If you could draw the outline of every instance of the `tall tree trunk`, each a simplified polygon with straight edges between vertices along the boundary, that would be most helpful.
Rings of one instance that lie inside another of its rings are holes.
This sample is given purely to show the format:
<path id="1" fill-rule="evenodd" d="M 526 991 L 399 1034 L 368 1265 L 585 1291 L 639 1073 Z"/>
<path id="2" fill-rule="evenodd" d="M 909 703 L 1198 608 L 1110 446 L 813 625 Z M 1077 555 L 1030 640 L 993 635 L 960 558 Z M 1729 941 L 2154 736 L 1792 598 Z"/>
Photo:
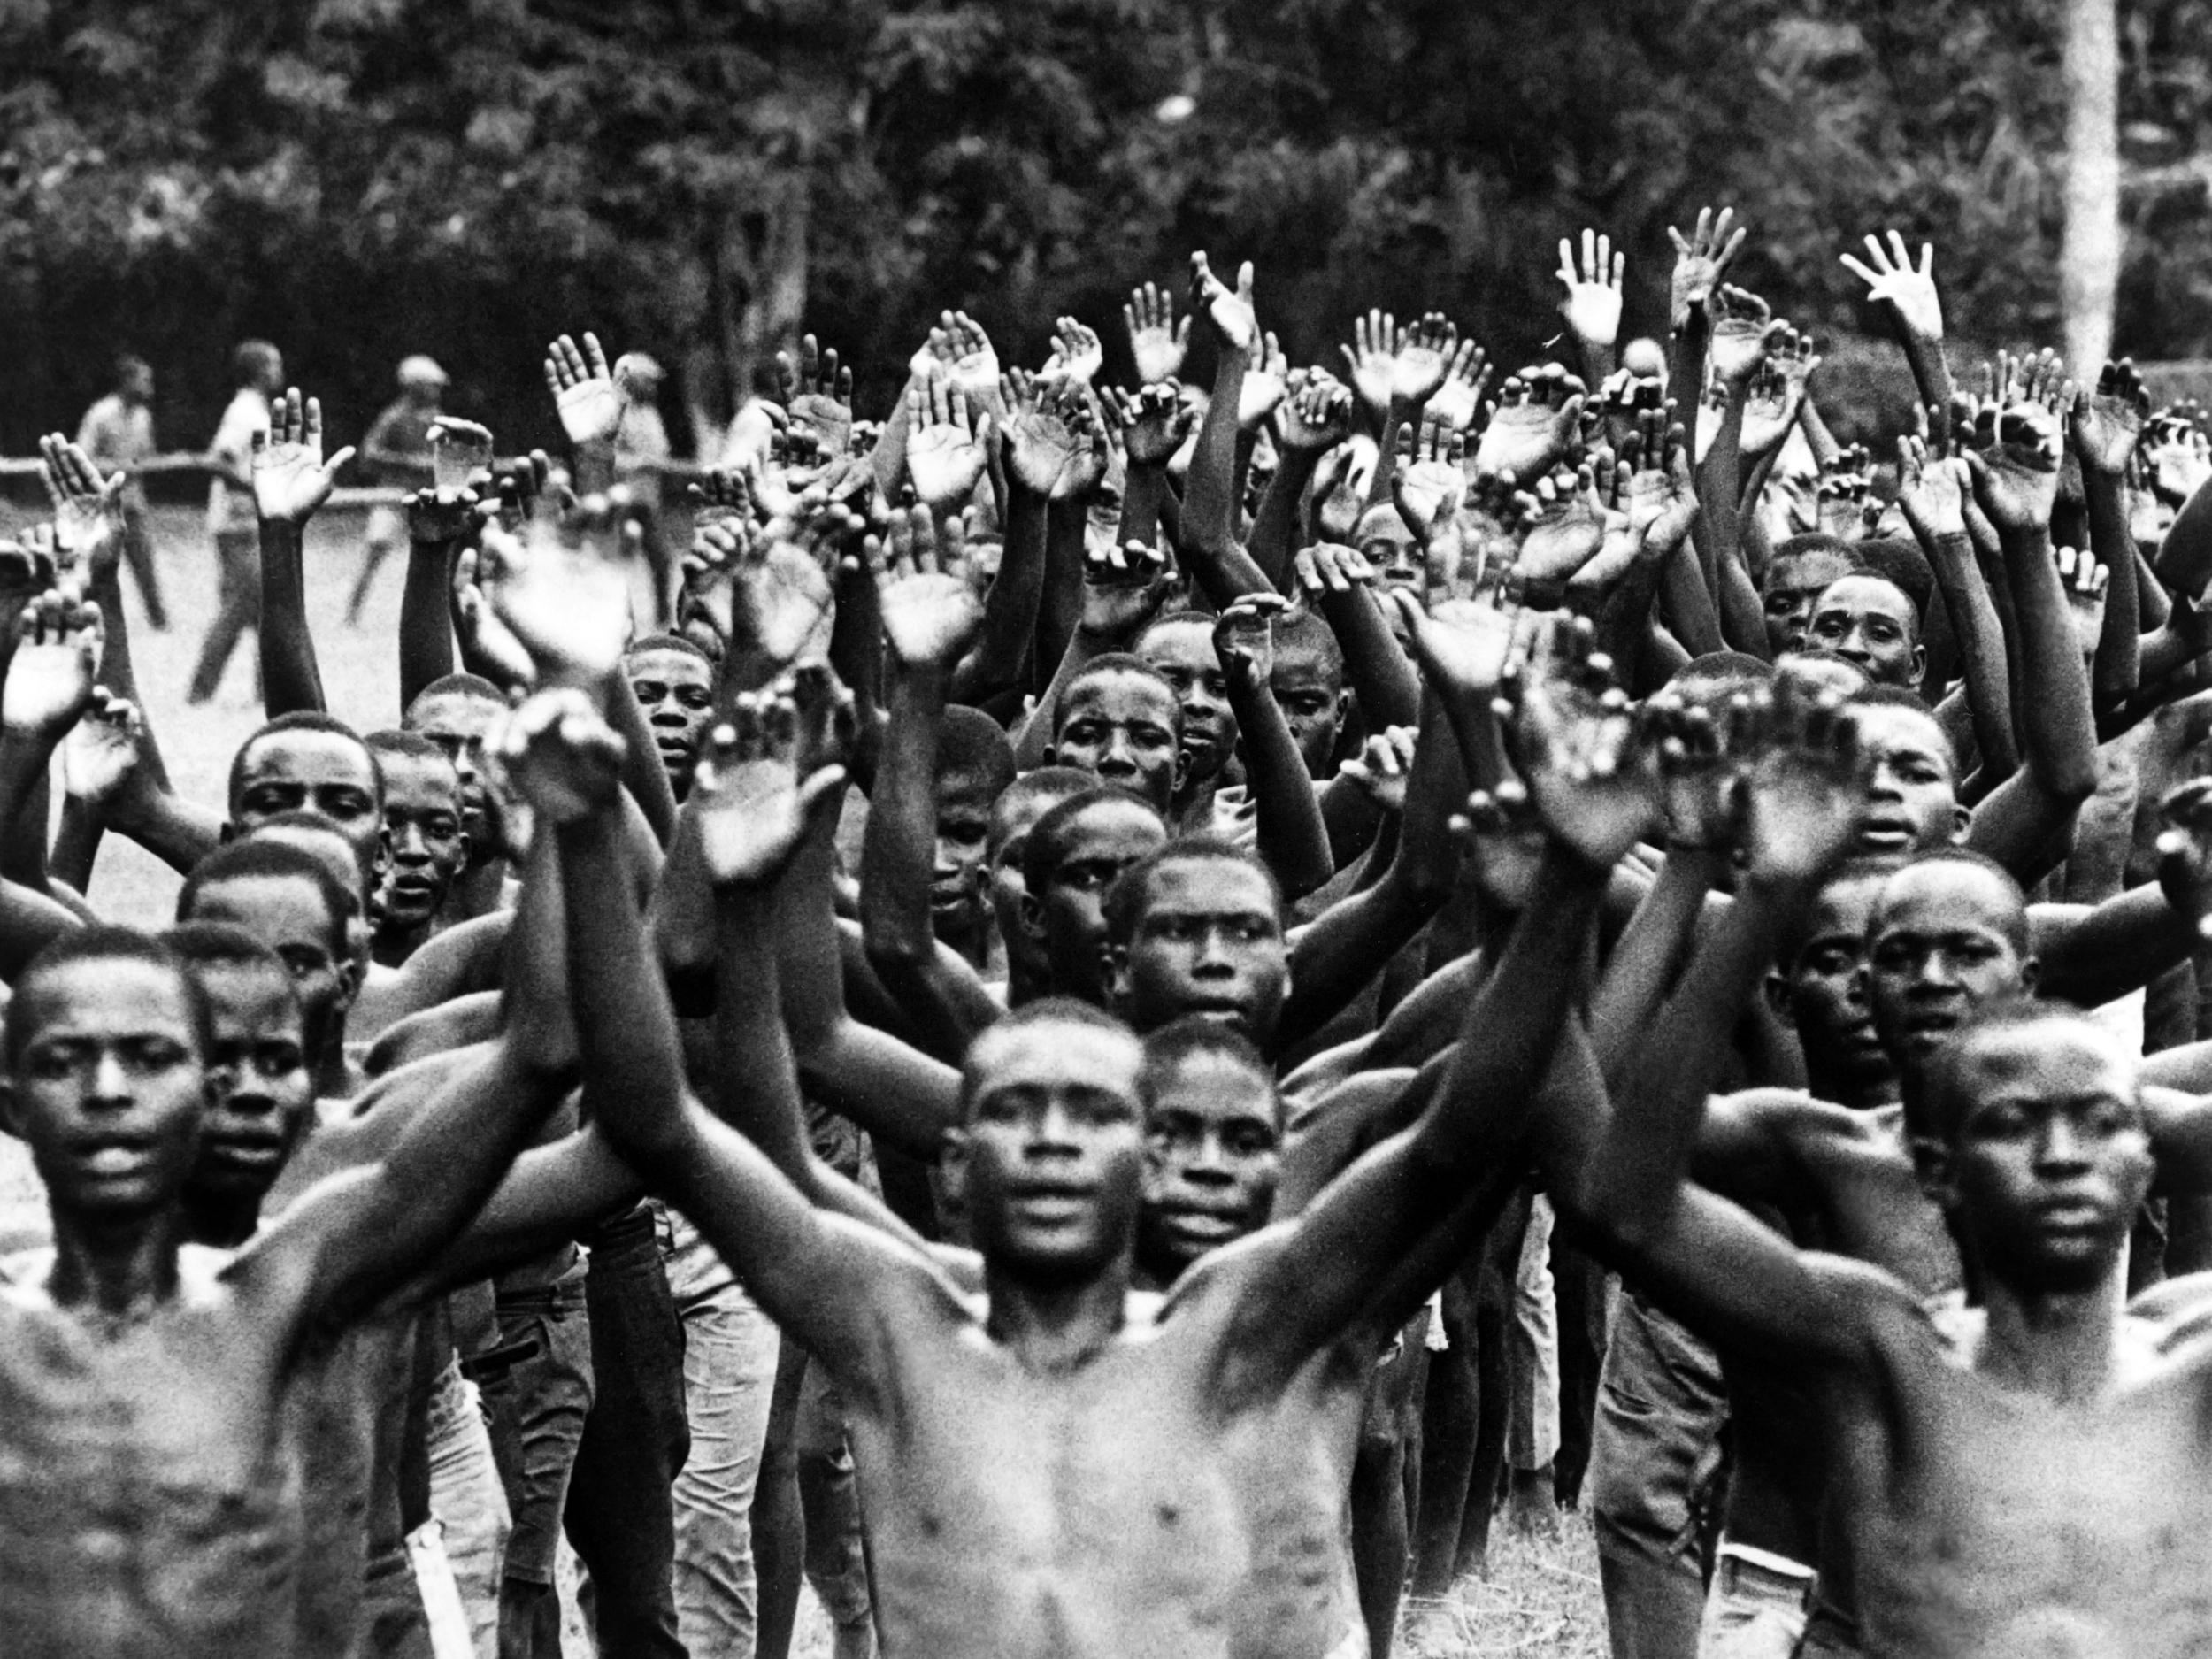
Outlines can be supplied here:
<path id="1" fill-rule="evenodd" d="M 2061 301 L 2068 364 L 2077 379 L 2092 381 L 2110 349 L 2115 301 L 2123 253 L 2119 209 L 2117 0 L 2066 0 L 2062 67 L 2068 102 L 2064 225 L 2061 264 Z"/>

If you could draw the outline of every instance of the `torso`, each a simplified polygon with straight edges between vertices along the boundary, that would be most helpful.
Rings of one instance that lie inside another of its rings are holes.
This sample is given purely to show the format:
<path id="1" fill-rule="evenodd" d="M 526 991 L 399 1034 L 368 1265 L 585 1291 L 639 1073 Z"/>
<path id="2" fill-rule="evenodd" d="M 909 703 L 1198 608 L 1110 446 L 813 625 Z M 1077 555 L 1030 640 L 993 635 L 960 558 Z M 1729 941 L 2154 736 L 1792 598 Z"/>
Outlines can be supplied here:
<path id="1" fill-rule="evenodd" d="M 177 1295 L 130 1328 L 112 1335 L 90 1331 L 79 1314 L 55 1307 L 37 1278 L 0 1279 L 0 1597 L 7 1651 L 33 1655 L 95 1655 L 104 1659 L 227 1659 L 291 1651 L 302 1519 L 298 1459 L 268 1344 L 240 1340 L 243 1310 L 219 1276 L 227 1254 L 187 1247 L 180 1258 Z"/>
<path id="2" fill-rule="evenodd" d="M 1343 1518 L 1355 1442 L 1374 1354 L 1351 1342 L 1317 1356 L 1262 1398 L 1229 1378 L 1235 1276 L 1198 1269 L 1150 1318 L 1134 1298 L 1131 1322 L 1107 1349 L 1067 1375 L 1037 1376 L 983 1333 L 979 1296 L 970 1313 L 900 1337 L 887 1387 L 852 1389 L 854 1448 L 870 1525 L 873 1590 L 885 1651 L 902 1659 L 1323 1659 L 1360 1628 Z"/>
<path id="3" fill-rule="evenodd" d="M 2212 1279 L 2162 1286 L 2158 1320 L 2130 1319 L 2124 1340 L 2129 1358 L 2110 1399 L 2068 1408 L 2000 1387 L 1966 1368 L 1975 1315 L 1960 1316 L 1961 1331 L 1941 1332 L 1924 1316 L 1905 1309 L 1884 1337 L 1884 1387 L 1896 1403 L 1847 1390 L 1837 1478 L 1851 1526 L 1865 1650 L 1907 1659 L 2182 1659 L 2212 1648 L 2212 1440 L 2207 1437 Z"/>

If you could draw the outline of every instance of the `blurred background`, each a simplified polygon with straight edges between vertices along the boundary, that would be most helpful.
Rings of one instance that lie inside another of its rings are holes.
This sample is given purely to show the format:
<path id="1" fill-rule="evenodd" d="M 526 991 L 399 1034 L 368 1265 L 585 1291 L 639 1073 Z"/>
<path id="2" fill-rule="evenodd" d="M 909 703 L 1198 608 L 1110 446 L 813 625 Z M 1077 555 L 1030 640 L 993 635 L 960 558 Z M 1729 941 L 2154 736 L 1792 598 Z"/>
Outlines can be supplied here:
<path id="1" fill-rule="evenodd" d="M 549 336 L 588 326 L 669 366 L 664 408 L 680 448 L 704 447 L 803 326 L 856 366 L 861 413 L 879 415 L 939 310 L 969 309 L 1010 362 L 1040 363 L 1052 317 L 1072 311 L 1107 334 L 1110 373 L 1127 373 L 1118 311 L 1133 281 L 1181 280 L 1190 249 L 1258 265 L 1261 313 L 1297 361 L 1333 361 L 1356 309 L 1447 310 L 1511 369 L 1556 334 L 1556 241 L 1589 224 L 1629 250 L 1627 334 L 1663 330 L 1670 222 L 1687 226 L 1703 202 L 1733 204 L 1753 232 L 1734 276 L 1829 346 L 1823 402 L 1841 401 L 1845 428 L 1882 420 L 1880 322 L 1835 256 L 1877 227 L 1934 240 L 1953 336 L 1972 348 L 2039 342 L 2191 360 L 2212 343 L 2211 0 L 0 0 L 0 453 L 19 455 L 104 391 L 118 349 L 152 360 L 164 447 L 203 445 L 228 394 L 227 349 L 250 334 L 273 339 L 347 442 L 390 396 L 399 358 L 428 351 L 455 375 L 447 408 L 489 421 L 505 449 L 556 435 L 538 365 Z"/>

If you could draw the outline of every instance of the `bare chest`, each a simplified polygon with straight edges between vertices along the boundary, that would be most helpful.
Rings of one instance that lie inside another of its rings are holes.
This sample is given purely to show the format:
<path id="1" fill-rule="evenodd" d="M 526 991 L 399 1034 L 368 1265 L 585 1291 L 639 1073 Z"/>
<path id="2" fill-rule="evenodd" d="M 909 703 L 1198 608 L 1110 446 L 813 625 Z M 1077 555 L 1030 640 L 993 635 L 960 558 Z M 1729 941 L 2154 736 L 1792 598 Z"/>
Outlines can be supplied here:
<path id="1" fill-rule="evenodd" d="M 1883 1268 L 1901 1279 L 1922 1298 L 1934 1298 L 1959 1289 L 1964 1282 L 1957 1247 L 1940 1212 L 1922 1190 L 1908 1154 L 1885 1136 L 1870 1133 L 1865 1137 L 1830 1142 L 1818 1160 L 1821 1211 L 1816 1218 L 1817 1242 L 1822 1248 Z"/>

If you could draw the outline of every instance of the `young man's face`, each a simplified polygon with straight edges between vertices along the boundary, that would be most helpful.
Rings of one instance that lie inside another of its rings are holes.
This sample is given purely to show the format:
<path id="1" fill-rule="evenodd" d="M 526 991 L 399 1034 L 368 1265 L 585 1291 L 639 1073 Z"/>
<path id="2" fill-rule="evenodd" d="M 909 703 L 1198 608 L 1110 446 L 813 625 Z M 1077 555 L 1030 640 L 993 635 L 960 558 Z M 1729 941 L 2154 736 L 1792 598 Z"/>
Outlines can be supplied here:
<path id="1" fill-rule="evenodd" d="M 365 869 L 380 869 L 384 856 L 376 775 L 369 751 L 359 741 L 335 732 L 288 730 L 250 740 L 232 810 L 233 828 L 242 836 L 287 811 L 304 810 L 326 820 L 353 846 Z"/>
<path id="2" fill-rule="evenodd" d="M 488 839 L 487 817 L 488 807 L 483 758 L 484 735 L 501 708 L 495 700 L 469 692 L 450 692 L 418 699 L 407 712 L 403 726 L 438 745 L 453 763 L 461 781 L 465 828 L 480 854 L 495 844 Z"/>
<path id="3" fill-rule="evenodd" d="M 176 973 L 156 964 L 112 957 L 79 962 L 41 976 L 11 1010 L 12 1018 L 34 1020 L 36 1027 L 9 1079 L 5 1100 L 8 1126 L 26 1142 L 58 1210 L 113 1220 L 157 1214 L 176 1201 L 193 1166 L 211 1091 L 188 991 Z"/>
<path id="4" fill-rule="evenodd" d="M 938 929 L 968 930 L 981 925 L 987 878 L 985 864 L 995 795 L 990 780 L 970 770 L 941 769 L 936 780 L 936 829 L 931 892 L 933 918 Z"/>
<path id="5" fill-rule="evenodd" d="M 250 964 L 204 964 L 195 972 L 210 1009 L 214 1034 L 210 1065 L 219 1085 L 206 1117 L 190 1186 L 195 1192 L 222 1200 L 257 1202 L 269 1189 L 294 1148 L 314 1106 L 313 1078 L 307 1063 L 304 1017 L 290 979 L 274 969 Z"/>
<path id="6" fill-rule="evenodd" d="M 384 782 L 384 825 L 388 859 L 383 890 L 383 920 L 404 932 L 426 926 L 438 914 L 456 879 L 466 865 L 469 848 L 457 772 L 445 759 L 384 752 L 381 760 Z"/>
<path id="7" fill-rule="evenodd" d="M 1394 508 L 1371 510 L 1360 518 L 1355 546 L 1377 571 L 1379 581 L 1385 588 L 1403 588 L 1425 600 L 1428 596 L 1427 570 L 1422 543 Z M 1394 605 L 1388 611 L 1395 623 L 1398 615 Z"/>
<path id="8" fill-rule="evenodd" d="M 1112 979 L 1118 1009 L 1139 1031 L 1149 1030 L 1193 1012 L 1234 1025 L 1258 1043 L 1271 1039 L 1288 987 L 1288 956 L 1274 895 L 1263 874 L 1249 866 L 1221 858 L 1178 858 L 1156 867 L 1147 875 L 1142 902 Z"/>
<path id="9" fill-rule="evenodd" d="M 1107 997 L 1106 933 L 1102 912 L 1102 896 L 1124 870 L 1164 845 L 1167 837 L 1158 817 L 1134 802 L 1101 801 L 1079 813 L 1068 828 L 1064 855 L 1043 891 L 1025 895 L 1024 926 L 1041 941 L 1053 990 L 1104 1006 Z"/>
<path id="10" fill-rule="evenodd" d="M 634 694 L 651 727 L 659 755 L 679 801 L 687 796 L 703 738 L 711 722 L 713 709 L 713 671 L 710 664 L 695 655 L 663 647 L 634 651 L 626 659 L 626 670 Z"/>
<path id="11" fill-rule="evenodd" d="M 1866 796 L 1853 853 L 1857 856 L 1892 861 L 1957 841 L 1964 833 L 1969 816 L 1957 802 L 1954 766 L 1943 733 L 1930 716 L 1914 708 L 1866 703 L 1850 710 L 1863 763 L 1862 775 Z"/>
<path id="12" fill-rule="evenodd" d="M 2092 1290 L 2116 1271 L 2155 1167 L 2138 1094 L 2136 1064 L 2108 1034 L 2068 1020 L 1975 1033 L 1962 1040 L 1965 1050 L 1949 1057 L 1954 1127 L 1939 1166 L 1937 1190 L 1973 1241 L 1978 1260 L 1994 1279 L 2031 1294 Z"/>
<path id="13" fill-rule="evenodd" d="M 1015 978 L 1025 982 L 1041 981 L 1049 971 L 1041 937 L 1023 924 L 1023 901 L 1026 894 L 1024 864 L 1028 834 L 1037 821 L 1056 803 L 1042 794 L 1002 797 L 993 808 L 992 833 L 997 849 L 988 856 L 987 889 L 990 905 Z"/>
<path id="14" fill-rule="evenodd" d="M 1893 876 L 1881 889 L 1870 919 L 1867 947 L 1869 991 L 1876 1026 L 1889 1054 L 1902 1067 L 1923 1066 L 1974 1007 L 1998 996 L 2020 993 L 2032 987 L 2035 967 L 2015 941 L 2022 923 L 2016 899 L 1992 872 L 1963 862 L 1941 861 L 1911 867 Z"/>
<path id="15" fill-rule="evenodd" d="M 1214 645 L 1210 626 L 1197 620 L 1165 622 L 1148 630 L 1137 644 L 1136 654 L 1166 680 L 1175 691 L 1182 715 L 1181 742 L 1186 783 L 1204 780 L 1218 774 L 1233 752 L 1239 728 L 1228 701 L 1225 674 Z"/>
<path id="16" fill-rule="evenodd" d="M 1151 678 L 1131 672 L 1107 672 L 1081 681 L 1063 703 L 1048 761 L 1088 772 L 1104 781 L 1130 790 L 1166 811 L 1179 776 L 1179 708 L 1171 691 Z"/>
<path id="17" fill-rule="evenodd" d="M 1079 1283 L 1100 1273 L 1132 1244 L 1142 1176 L 1143 1149 L 1137 1085 L 1141 1050 L 1133 1035 L 1083 1025 L 1054 1022 L 981 1035 L 980 1076 L 961 1128 L 953 1133 L 949 1151 L 974 1240 L 987 1262 L 1033 1280 Z"/>
<path id="18" fill-rule="evenodd" d="M 1919 682 L 1925 655 L 1918 641 L 1918 619 L 1909 598 L 1891 582 L 1877 578 L 1852 574 L 1832 583 L 1815 601 L 1805 639 L 1811 648 L 1831 650 L 1862 667 L 1874 683 L 1911 688 Z"/>
<path id="19" fill-rule="evenodd" d="M 354 988 L 349 967 L 334 948 L 333 926 L 321 887 L 302 875 L 242 876 L 210 883 L 199 890 L 188 920 L 231 923 L 244 929 L 278 956 L 291 973 L 311 1041 L 319 1041 L 349 1006 Z"/>
<path id="20" fill-rule="evenodd" d="M 1820 549 L 1773 557 L 1769 565 L 1763 591 L 1763 616 L 1770 657 L 1804 648 L 1816 600 L 1832 584 L 1851 573 L 1850 564 L 1843 556 L 1832 550 Z"/>
<path id="21" fill-rule="evenodd" d="M 1893 1068 L 1876 1030 L 1864 970 L 1867 930 L 1886 878 L 1878 873 L 1849 873 L 1829 879 L 1815 902 L 1806 939 L 1786 968 L 1769 980 L 1770 999 L 1795 1029 L 1815 1092 L 1860 1094 L 1893 1076 Z"/>
<path id="22" fill-rule="evenodd" d="M 1210 1251 L 1265 1225 L 1279 1177 L 1281 1106 L 1272 1082 L 1230 1056 L 1203 1053 L 1189 1056 L 1157 1082 L 1144 1113 L 1145 1173 L 1140 1225 L 1148 1261 L 1166 1261 L 1179 1272 Z"/>
<path id="23" fill-rule="evenodd" d="M 152 369 L 149 365 L 140 365 L 133 368 L 121 382 L 122 396 L 127 403 L 142 405 L 150 403 L 155 390 L 155 380 Z"/>
<path id="24" fill-rule="evenodd" d="M 1332 772 L 1335 746 L 1345 710 L 1341 674 L 1321 652 L 1293 645 L 1278 645 L 1269 684 L 1271 695 L 1287 721 L 1310 776 L 1323 779 Z"/>

